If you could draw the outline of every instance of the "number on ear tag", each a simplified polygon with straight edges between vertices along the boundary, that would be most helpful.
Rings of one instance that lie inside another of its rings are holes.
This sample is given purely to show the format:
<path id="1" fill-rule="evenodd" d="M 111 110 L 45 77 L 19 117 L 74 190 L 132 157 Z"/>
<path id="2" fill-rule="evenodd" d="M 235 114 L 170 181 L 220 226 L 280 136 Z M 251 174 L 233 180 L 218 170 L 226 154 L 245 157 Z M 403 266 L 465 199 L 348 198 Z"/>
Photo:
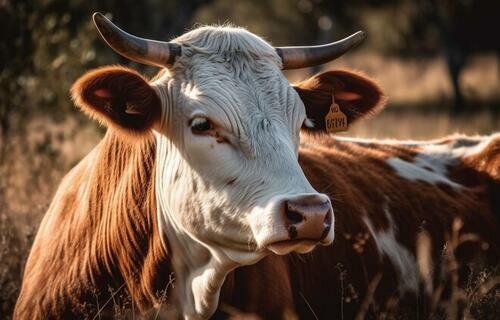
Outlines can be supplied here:
<path id="1" fill-rule="evenodd" d="M 330 107 L 329 113 L 325 116 L 325 125 L 327 133 L 333 133 L 337 132 L 346 131 L 348 127 L 347 118 L 345 114 L 341 111 L 339 106 L 335 102 L 332 95 L 332 104 Z"/>

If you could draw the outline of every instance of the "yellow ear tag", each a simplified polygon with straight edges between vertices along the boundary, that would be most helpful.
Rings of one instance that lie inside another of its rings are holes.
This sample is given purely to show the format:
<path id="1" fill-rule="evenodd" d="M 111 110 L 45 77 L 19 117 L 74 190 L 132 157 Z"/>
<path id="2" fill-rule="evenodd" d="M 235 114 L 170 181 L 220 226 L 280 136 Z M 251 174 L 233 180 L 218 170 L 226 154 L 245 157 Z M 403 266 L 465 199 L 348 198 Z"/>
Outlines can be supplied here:
<path id="1" fill-rule="evenodd" d="M 345 114 L 340 110 L 339 106 L 335 102 L 333 95 L 332 96 L 332 103 L 330 107 L 329 113 L 325 117 L 325 125 L 327 133 L 333 133 L 337 132 L 346 131 L 348 128 L 347 118 Z"/>

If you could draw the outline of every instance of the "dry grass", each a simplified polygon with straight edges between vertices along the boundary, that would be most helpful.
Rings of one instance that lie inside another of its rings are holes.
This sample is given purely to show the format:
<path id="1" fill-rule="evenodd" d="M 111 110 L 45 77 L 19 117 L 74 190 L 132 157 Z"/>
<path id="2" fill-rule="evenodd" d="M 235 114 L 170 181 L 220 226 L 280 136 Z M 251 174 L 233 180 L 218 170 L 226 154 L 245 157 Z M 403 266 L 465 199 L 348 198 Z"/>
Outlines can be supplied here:
<path id="1" fill-rule="evenodd" d="M 330 67 L 349 66 L 363 71 L 380 80 L 390 98 L 389 107 L 379 115 L 353 126 L 346 135 L 374 138 L 426 139 L 459 132 L 469 134 L 486 134 L 500 130 L 499 103 L 492 107 L 490 101 L 499 101 L 498 59 L 491 56 L 478 57 L 463 74 L 463 85 L 468 99 L 479 107 L 464 114 L 455 115 L 448 112 L 446 108 L 450 103 L 451 92 L 443 59 L 428 61 L 405 61 L 359 53 L 353 56 L 341 59 Z M 84 124 L 71 120 L 56 124 L 47 119 L 34 119 L 30 122 L 27 135 L 12 135 L 7 159 L 0 166 L 0 319 L 9 319 L 19 290 L 24 263 L 39 223 L 63 175 L 98 142 L 102 133 L 94 125 Z M 458 289 L 452 304 L 461 306 L 466 317 L 492 318 L 483 312 L 494 310 L 499 311 L 498 270 L 478 270 L 472 277 L 473 281 L 464 289 Z M 455 314 L 454 307 L 436 306 L 436 318 L 452 318 Z M 115 316 L 119 318 L 131 318 L 131 313 L 118 304 Z M 425 278 L 425 249 L 420 254 L 419 266 Z M 304 73 L 293 72 L 288 74 L 293 81 L 304 78 Z M 427 290 L 437 296 L 442 288 L 429 286 Z M 449 249 L 445 260 L 453 264 L 453 249 Z M 452 277 L 454 268 L 450 267 L 447 274 Z M 163 313 L 157 313 L 155 317 L 162 318 Z M 245 317 L 234 310 L 235 316 Z M 371 300 L 363 304 L 370 306 Z M 421 241 L 425 247 L 425 239 Z M 439 314 L 437 310 L 445 312 Z"/>

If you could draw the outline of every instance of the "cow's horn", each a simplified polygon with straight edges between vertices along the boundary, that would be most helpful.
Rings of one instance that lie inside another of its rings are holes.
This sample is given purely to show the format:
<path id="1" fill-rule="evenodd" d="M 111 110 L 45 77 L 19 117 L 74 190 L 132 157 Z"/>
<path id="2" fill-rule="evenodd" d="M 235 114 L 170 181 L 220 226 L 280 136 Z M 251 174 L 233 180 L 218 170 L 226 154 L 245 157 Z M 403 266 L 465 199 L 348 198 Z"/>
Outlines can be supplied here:
<path id="1" fill-rule="evenodd" d="M 313 46 L 278 47 L 277 46 L 276 51 L 281 58 L 282 59 L 283 69 L 293 69 L 309 67 L 325 63 L 333 60 L 339 57 L 362 41 L 365 37 L 365 33 L 363 31 L 359 31 L 341 40 L 331 43 L 323 45 Z"/>
<path id="2" fill-rule="evenodd" d="M 93 14 L 93 20 L 100 34 L 107 44 L 114 50 L 121 55 L 129 59 L 141 63 L 161 67 L 167 67 L 172 65 L 175 61 L 176 57 L 181 54 L 181 46 L 177 44 L 146 39 L 134 36 L 122 30 L 114 24 L 102 14 L 97 12 Z"/>

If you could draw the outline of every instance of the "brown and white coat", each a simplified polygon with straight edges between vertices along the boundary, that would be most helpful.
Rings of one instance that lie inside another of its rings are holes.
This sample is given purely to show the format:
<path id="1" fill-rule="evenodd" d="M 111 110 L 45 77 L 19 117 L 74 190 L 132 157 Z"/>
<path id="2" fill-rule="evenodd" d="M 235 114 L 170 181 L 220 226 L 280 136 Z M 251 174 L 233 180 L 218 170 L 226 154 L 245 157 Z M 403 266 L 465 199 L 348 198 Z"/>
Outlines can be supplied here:
<path id="1" fill-rule="evenodd" d="M 14 316 L 19 319 L 106 317 L 114 298 L 130 296 L 129 306 L 144 314 L 163 301 L 170 317 L 201 318 L 223 316 L 236 310 L 268 318 L 281 318 L 295 314 L 302 318 L 351 318 L 360 312 L 375 315 L 390 309 L 395 298 L 410 312 L 430 313 L 431 297 L 442 281 L 443 253 L 461 233 L 464 244 L 452 249 L 462 267 L 472 260 L 498 266 L 498 222 L 500 186 L 500 137 L 454 137 L 428 142 L 369 141 L 331 137 L 325 133 L 324 119 L 334 98 L 350 123 L 382 109 L 385 99 L 379 87 L 364 75 L 350 71 L 329 71 L 292 87 L 281 74 L 279 58 L 270 44 L 242 29 L 205 27 L 189 32 L 176 40 L 184 49 L 175 63 L 150 82 L 134 71 L 121 67 L 106 67 L 89 72 L 77 81 L 72 91 L 76 103 L 83 111 L 110 127 L 102 142 L 65 177 L 40 227 L 26 266 L 23 285 Z"/>

